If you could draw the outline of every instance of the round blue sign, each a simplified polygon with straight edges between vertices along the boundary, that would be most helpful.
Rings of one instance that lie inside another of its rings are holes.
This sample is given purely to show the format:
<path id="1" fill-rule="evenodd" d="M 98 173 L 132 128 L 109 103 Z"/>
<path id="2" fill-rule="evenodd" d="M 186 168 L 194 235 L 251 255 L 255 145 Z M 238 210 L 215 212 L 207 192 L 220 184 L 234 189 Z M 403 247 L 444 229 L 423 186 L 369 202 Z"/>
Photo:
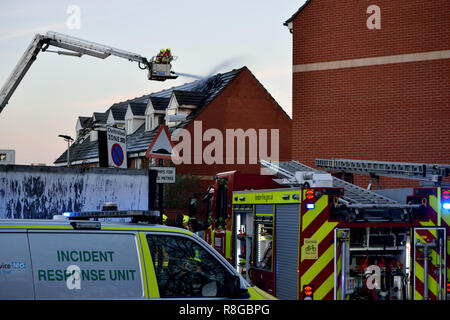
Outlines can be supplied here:
<path id="1" fill-rule="evenodd" d="M 120 167 L 123 163 L 124 159 L 124 153 L 122 147 L 118 144 L 114 144 L 111 149 L 111 157 L 115 165 Z"/>

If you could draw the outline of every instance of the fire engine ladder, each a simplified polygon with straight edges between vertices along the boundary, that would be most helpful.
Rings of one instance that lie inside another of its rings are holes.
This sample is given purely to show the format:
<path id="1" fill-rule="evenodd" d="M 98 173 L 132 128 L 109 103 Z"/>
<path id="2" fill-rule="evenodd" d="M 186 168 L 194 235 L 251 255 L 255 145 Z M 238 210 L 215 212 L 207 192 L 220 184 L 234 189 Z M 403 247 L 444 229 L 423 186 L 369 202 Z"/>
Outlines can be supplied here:
<path id="1" fill-rule="evenodd" d="M 420 204 L 403 204 L 394 200 L 340 179 L 332 176 L 333 187 L 344 188 L 344 196 L 338 198 L 339 203 L 349 209 L 362 210 L 369 210 L 373 209 L 376 210 L 397 209 L 404 210 L 407 215 L 406 209 L 416 209 L 420 207 Z M 261 165 L 266 168 L 269 169 L 272 174 L 281 179 L 281 183 L 295 187 L 299 186 L 298 182 L 295 177 L 295 172 L 310 172 L 323 174 L 327 172 L 312 168 L 296 161 L 276 162 L 272 163 L 261 159 Z"/>
<path id="2" fill-rule="evenodd" d="M 427 164 L 400 162 L 390 162 L 363 160 L 339 159 L 316 159 L 315 163 L 318 168 L 322 168 L 331 171 L 340 171 L 346 173 L 368 174 L 371 178 L 370 183 L 368 188 L 371 189 L 372 179 L 377 179 L 379 188 L 380 188 L 379 177 L 384 176 L 419 180 L 433 183 L 435 186 L 439 186 L 442 181 L 442 177 L 448 177 L 450 174 L 450 165 L 434 164 Z"/>

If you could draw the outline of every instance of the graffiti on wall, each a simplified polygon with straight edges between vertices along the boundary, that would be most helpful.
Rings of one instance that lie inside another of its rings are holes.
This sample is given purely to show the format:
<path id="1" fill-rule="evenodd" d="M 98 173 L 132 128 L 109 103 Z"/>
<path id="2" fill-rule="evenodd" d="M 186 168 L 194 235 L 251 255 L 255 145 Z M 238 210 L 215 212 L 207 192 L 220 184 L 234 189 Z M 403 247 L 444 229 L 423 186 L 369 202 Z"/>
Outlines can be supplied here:
<path id="1" fill-rule="evenodd" d="M 69 168 L 21 166 L 7 165 L 9 166 L 0 166 L 0 218 L 39 219 L 50 219 L 55 215 L 65 212 L 74 212 L 100 210 L 104 202 L 116 202 L 119 210 L 136 209 L 148 209 L 148 172 L 144 170 L 124 170 L 109 168 Z"/>

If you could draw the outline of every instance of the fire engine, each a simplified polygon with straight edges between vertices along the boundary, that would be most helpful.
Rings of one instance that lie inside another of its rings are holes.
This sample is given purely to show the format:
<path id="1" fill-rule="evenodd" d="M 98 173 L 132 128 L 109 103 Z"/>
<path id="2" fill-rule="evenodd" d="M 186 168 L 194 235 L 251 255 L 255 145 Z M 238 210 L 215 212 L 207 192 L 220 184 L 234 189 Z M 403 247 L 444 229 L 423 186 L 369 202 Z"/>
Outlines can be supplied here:
<path id="1" fill-rule="evenodd" d="M 237 170 L 219 173 L 214 176 L 213 183 L 206 192 L 201 194 L 206 205 L 202 213 L 208 220 L 206 224 L 210 227 L 200 234 L 202 238 L 210 244 L 224 257 L 231 262 L 233 258 L 232 252 L 233 248 L 232 227 L 232 195 L 234 191 L 243 190 L 253 190 L 273 188 L 283 188 L 284 186 L 274 181 L 275 176 L 254 174 L 242 173 Z M 192 211 L 191 215 L 195 214 Z"/>
<path id="2" fill-rule="evenodd" d="M 285 188 L 234 191 L 232 195 L 232 213 L 230 225 L 232 238 L 230 253 L 232 262 L 239 272 L 255 285 L 280 299 L 321 300 L 445 300 L 450 276 L 447 264 L 450 260 L 447 249 L 450 245 L 447 234 L 450 223 L 450 188 L 442 184 L 442 177 L 448 176 L 450 166 L 403 163 L 387 163 L 353 160 L 343 161 L 329 160 L 315 165 L 333 171 L 338 170 L 347 174 L 352 173 L 370 174 L 373 178 L 384 176 L 406 177 L 423 180 L 429 184 L 413 190 L 402 202 L 375 190 L 365 189 L 331 175 L 327 172 L 311 168 L 296 161 L 273 163 L 261 161 L 262 166 L 271 170 Z"/>

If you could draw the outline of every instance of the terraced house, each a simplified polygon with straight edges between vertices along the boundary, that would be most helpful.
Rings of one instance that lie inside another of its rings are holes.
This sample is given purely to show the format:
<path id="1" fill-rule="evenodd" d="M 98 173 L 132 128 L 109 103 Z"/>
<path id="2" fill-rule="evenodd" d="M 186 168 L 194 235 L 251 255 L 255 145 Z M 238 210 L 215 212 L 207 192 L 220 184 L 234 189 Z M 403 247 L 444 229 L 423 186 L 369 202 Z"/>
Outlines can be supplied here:
<path id="1" fill-rule="evenodd" d="M 205 186 L 211 183 L 213 176 L 219 172 L 238 170 L 249 173 L 257 173 L 261 170 L 258 161 L 262 153 L 264 158 L 279 160 L 289 160 L 291 156 L 291 119 L 246 66 L 224 73 L 219 73 L 203 80 L 199 80 L 125 101 L 116 103 L 102 113 L 95 112 L 92 117 L 79 117 L 76 124 L 77 138 L 70 148 L 70 166 L 99 166 L 99 148 L 97 128 L 106 124 L 126 129 L 127 137 L 128 169 L 145 169 L 155 164 L 153 159 L 146 158 L 145 154 L 162 123 L 166 124 L 175 144 L 184 144 L 180 154 L 182 161 L 177 163 L 176 168 L 177 174 L 191 174 L 199 180 L 198 191 L 204 191 Z M 244 140 L 239 142 L 237 137 L 232 136 L 234 143 L 232 150 L 226 150 L 226 140 L 227 130 L 233 132 L 244 132 Z M 67 166 L 67 155 L 65 151 L 54 163 L 58 166 Z M 182 115 L 182 121 L 168 121 L 167 115 Z M 256 133 L 256 140 L 252 137 L 250 133 Z M 244 148 L 237 146 L 244 141 Z M 207 152 L 210 158 L 204 157 Z M 220 145 L 218 139 L 223 139 Z"/>

